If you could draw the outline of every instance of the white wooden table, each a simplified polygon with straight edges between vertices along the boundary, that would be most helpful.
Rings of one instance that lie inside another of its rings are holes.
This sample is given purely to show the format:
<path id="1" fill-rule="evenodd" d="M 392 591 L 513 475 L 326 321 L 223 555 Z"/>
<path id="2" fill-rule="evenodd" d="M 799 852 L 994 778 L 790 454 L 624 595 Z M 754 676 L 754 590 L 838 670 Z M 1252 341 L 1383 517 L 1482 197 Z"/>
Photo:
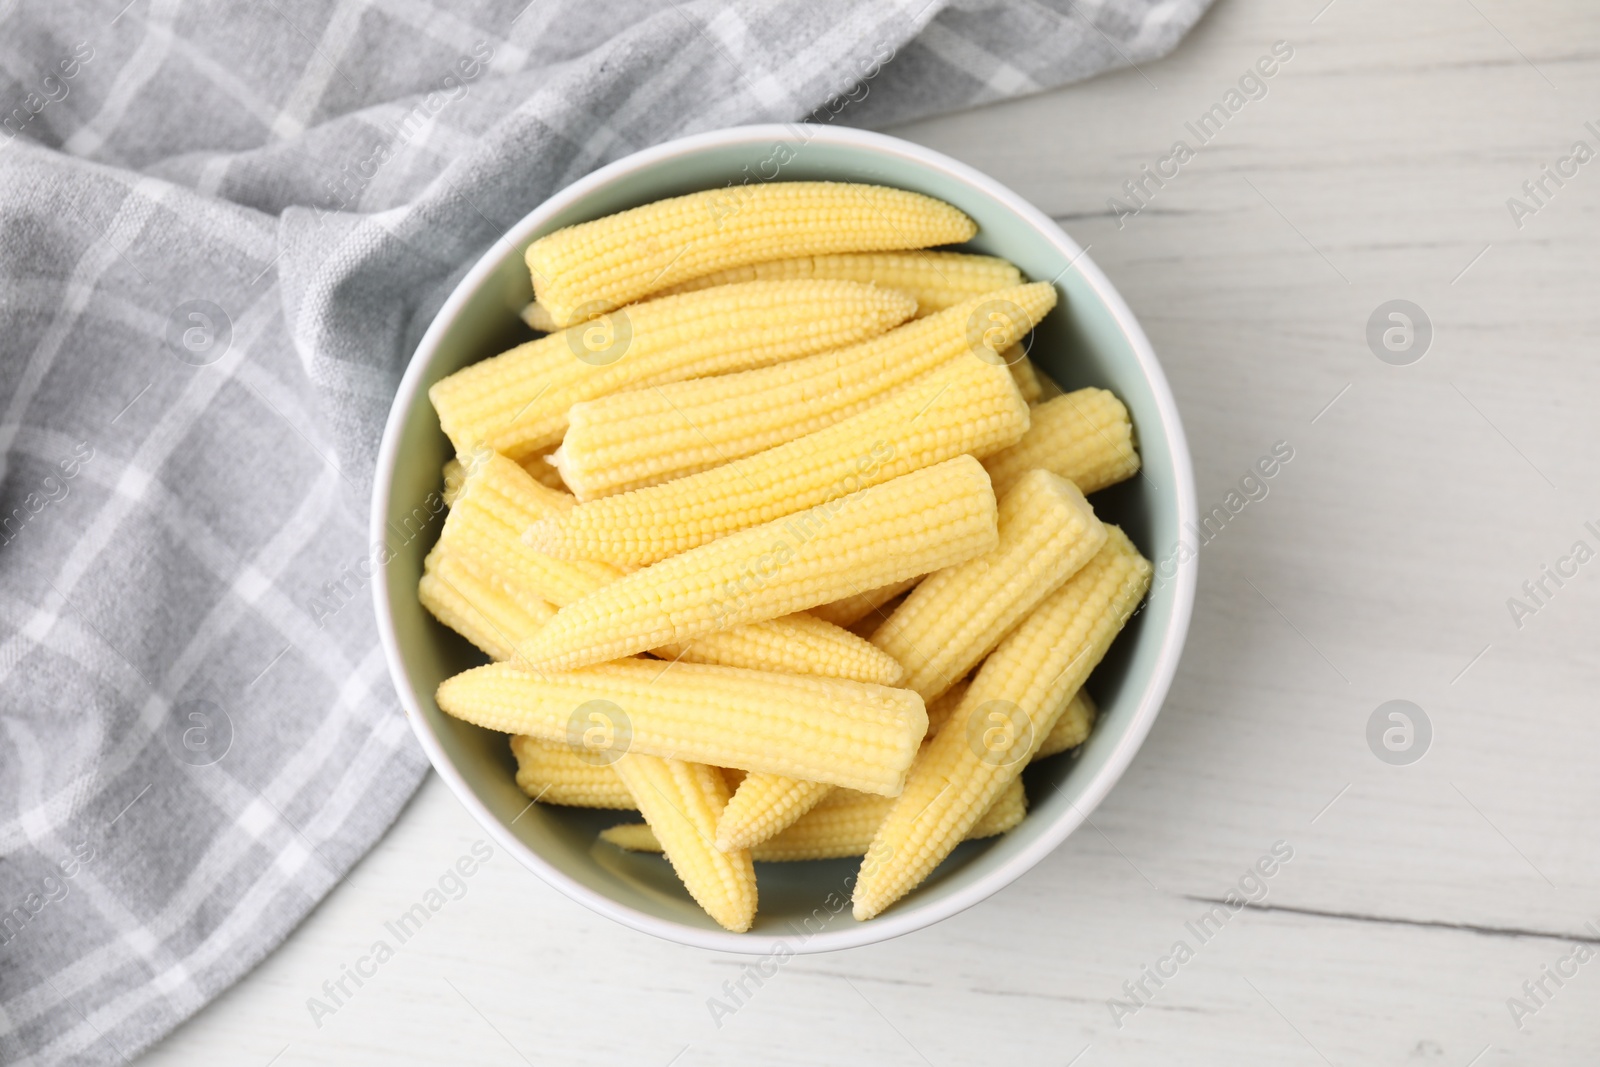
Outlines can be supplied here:
<path id="1" fill-rule="evenodd" d="M 1199 597 L 1186 656 L 1166 708 L 1130 772 L 1084 830 L 1012 888 L 934 929 L 870 949 L 792 960 L 719 1028 L 706 1008 L 744 961 L 659 942 L 587 913 L 499 853 L 335 1014 L 314 1022 L 306 1006 L 483 835 L 433 777 L 384 841 L 271 959 L 148 1056 L 149 1065 L 184 1064 L 878 1064 L 1552 1064 L 1593 1062 L 1600 1042 L 1600 964 L 1573 946 L 1600 944 L 1600 852 L 1597 848 L 1600 558 L 1532 602 L 1521 589 L 1583 540 L 1600 551 L 1599 160 L 1582 166 L 1517 225 L 1506 203 L 1583 141 L 1600 151 L 1600 10 L 1587 0 L 1410 0 L 1224 0 L 1171 59 L 1058 92 L 893 131 L 983 167 L 1061 220 L 1121 288 L 1161 353 L 1189 429 L 1203 508 L 1213 505 L 1279 440 L 1295 450 L 1281 474 L 1202 551 Z M 1156 160 L 1280 38 L 1294 55 L 1140 211 L 1117 222 L 1106 201 Z M 1409 366 L 1380 362 L 1365 339 L 1368 316 L 1389 299 L 1413 300 L 1433 323 L 1431 348 Z M 1379 760 L 1367 742 L 1368 717 L 1390 699 L 1414 701 L 1433 727 L 1426 756 L 1403 767 Z M 1191 928 L 1279 840 L 1293 849 L 1259 902 L 1200 939 Z M 1160 962 L 1181 939 L 1195 951 L 1183 964 Z M 1514 621 L 1508 597 L 1538 609 Z M 1145 966 L 1177 972 L 1156 985 Z"/>

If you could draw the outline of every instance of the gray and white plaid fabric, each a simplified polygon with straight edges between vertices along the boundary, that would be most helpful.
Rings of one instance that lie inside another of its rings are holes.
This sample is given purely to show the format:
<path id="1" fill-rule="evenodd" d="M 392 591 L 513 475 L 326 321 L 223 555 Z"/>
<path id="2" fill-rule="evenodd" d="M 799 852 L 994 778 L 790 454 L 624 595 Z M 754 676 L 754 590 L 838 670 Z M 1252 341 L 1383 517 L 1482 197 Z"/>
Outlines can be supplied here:
<path id="1" fill-rule="evenodd" d="M 423 328 L 468 265 L 520 216 L 588 170 L 656 141 L 728 125 L 799 118 L 878 125 L 1039 90 L 1167 52 L 1210 0 L 912 0 L 908 3 L 484 0 L 435 7 L 426 0 L 278 0 L 238 5 L 159 0 L 28 0 L 0 5 L 0 819 L 0 1058 L 9 1063 L 115 1063 L 141 1051 L 260 961 L 378 838 L 416 787 L 427 766 L 396 706 L 376 637 L 369 594 L 381 546 L 368 545 L 364 518 L 376 445 L 392 392 Z"/>

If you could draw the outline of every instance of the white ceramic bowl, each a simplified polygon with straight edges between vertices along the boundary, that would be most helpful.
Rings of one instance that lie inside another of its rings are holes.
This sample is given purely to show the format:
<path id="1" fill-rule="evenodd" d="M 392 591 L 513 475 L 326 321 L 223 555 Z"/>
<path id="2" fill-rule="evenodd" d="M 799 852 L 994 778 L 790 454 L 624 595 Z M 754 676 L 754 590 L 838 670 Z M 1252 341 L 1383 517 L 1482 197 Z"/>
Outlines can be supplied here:
<path id="1" fill-rule="evenodd" d="M 418 738 L 439 774 L 498 844 L 566 895 L 633 928 L 701 948 L 757 953 L 822 951 L 872 943 L 922 928 L 972 906 L 1013 881 L 1058 845 L 1101 801 L 1127 767 L 1158 713 L 1178 662 L 1190 617 L 1195 577 L 1194 561 L 1174 559 L 1181 530 L 1196 518 L 1192 470 L 1179 417 L 1158 361 L 1134 316 L 1091 260 L 1047 216 L 992 179 L 947 156 L 891 137 L 848 129 L 795 125 L 733 128 L 679 139 L 624 158 L 579 180 L 530 213 L 484 255 L 451 294 L 418 347 L 395 399 L 377 461 L 371 535 L 394 553 L 376 590 L 376 614 L 394 683 Z M 968 248 L 1007 257 L 1032 280 L 1052 280 L 1062 301 L 1035 333 L 1031 358 L 1067 389 L 1088 385 L 1109 387 L 1129 405 L 1146 473 L 1094 496 L 1098 513 L 1122 526 L 1158 568 L 1156 587 L 1088 684 L 1103 713 L 1089 741 L 1074 752 L 1040 762 L 1025 772 L 1031 811 L 1021 825 L 999 838 L 962 844 L 920 888 L 872 921 L 857 923 L 847 905 L 857 861 L 758 864 L 761 904 L 754 930 L 740 935 L 721 930 L 693 903 L 660 856 L 624 853 L 595 839 L 599 828 L 636 815 L 530 805 L 512 781 L 514 764 L 504 737 L 449 718 L 433 702 L 438 682 L 484 658 L 422 610 L 415 595 L 424 557 L 438 533 L 438 518 L 411 534 L 442 489 L 440 471 L 451 451 L 425 393 L 434 380 L 530 337 L 516 313 L 532 295 L 521 253 L 532 240 L 555 229 L 668 196 L 745 181 L 819 179 L 873 182 L 924 192 L 953 203 L 977 220 L 981 232 Z"/>

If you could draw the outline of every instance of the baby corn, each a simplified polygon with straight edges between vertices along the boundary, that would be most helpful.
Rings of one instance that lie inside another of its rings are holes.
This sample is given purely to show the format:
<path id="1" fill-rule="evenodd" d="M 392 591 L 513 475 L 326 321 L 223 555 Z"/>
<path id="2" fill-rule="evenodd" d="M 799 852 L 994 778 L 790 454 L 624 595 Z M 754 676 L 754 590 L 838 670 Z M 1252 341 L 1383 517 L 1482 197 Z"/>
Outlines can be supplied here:
<path id="1" fill-rule="evenodd" d="M 1080 688 L 1068 703 L 1035 754 L 1035 759 L 1051 756 L 1074 748 L 1086 741 L 1098 716 L 1098 709 L 1085 690 Z"/>
<path id="2" fill-rule="evenodd" d="M 917 301 L 916 317 L 923 317 L 979 295 L 1022 284 L 1021 272 L 1013 265 L 997 257 L 951 252 L 918 250 L 906 252 L 877 252 L 806 256 L 751 264 L 705 276 L 661 290 L 658 295 L 667 295 L 725 284 L 761 280 L 829 279 L 865 282 L 906 293 Z"/>
<path id="3" fill-rule="evenodd" d="M 436 616 L 497 659 L 513 659 L 513 649 L 553 616 L 545 601 L 564 607 L 622 578 L 625 571 L 604 563 L 557 560 L 527 548 L 518 534 L 533 522 L 563 513 L 573 506 L 570 495 L 541 486 L 511 460 L 492 452 L 478 456 L 463 478 L 434 555 L 460 562 L 448 576 L 426 579 L 425 603 Z M 650 650 L 666 659 L 768 670 L 784 670 L 895 685 L 904 672 L 891 657 L 842 628 L 799 614 L 705 634 L 690 643 L 668 643 Z M 521 606 L 522 614 L 514 613 L 504 600 Z M 442 584 L 453 580 L 458 597 Z"/>
<path id="4" fill-rule="evenodd" d="M 718 822 L 716 832 L 716 846 L 725 850 L 750 847 L 765 841 L 792 824 L 814 807 L 834 789 L 831 785 L 768 774 L 750 774 L 740 784 Z"/>
<path id="5" fill-rule="evenodd" d="M 927 724 L 921 699 L 908 691 L 844 680 L 696 664 L 624 660 L 578 670 L 535 673 L 499 663 L 478 667 L 446 680 L 437 691 L 438 706 L 449 714 L 485 728 L 565 742 L 572 731 L 587 739 L 592 729 L 600 729 L 608 752 L 626 751 L 808 779 L 886 795 L 898 793 Z"/>
<path id="6" fill-rule="evenodd" d="M 1016 345 L 1009 349 L 1001 355 L 1017 383 L 1019 391 L 1027 403 L 1032 404 L 1040 399 L 1042 391 L 1040 379 L 1032 363 L 1021 351 L 1021 345 Z"/>
<path id="7" fill-rule="evenodd" d="M 965 839 L 970 840 L 994 836 L 1005 832 L 1020 824 L 1027 812 L 1027 796 L 1019 776 L 1013 779 L 983 813 L 969 831 Z"/>
<path id="8" fill-rule="evenodd" d="M 565 327 L 636 300 L 650 292 L 717 272 L 770 260 L 839 253 L 921 248 L 967 241 L 976 234 L 976 224 L 952 206 L 924 195 L 872 185 L 825 182 L 769 182 L 706 191 L 659 201 L 556 231 L 533 242 L 525 252 L 537 300 L 555 323 Z"/>
<path id="9" fill-rule="evenodd" d="M 529 455 L 517 464 L 534 480 L 547 488 L 562 492 L 567 491 L 559 473 L 549 460 L 550 452 Z M 455 456 L 444 463 L 443 472 L 444 489 L 441 497 L 447 506 L 453 506 L 467 475 L 468 466 Z M 479 449 L 470 460 L 475 465 L 488 457 L 497 454 L 487 449 Z"/>
<path id="10" fill-rule="evenodd" d="M 728 787 L 720 771 L 714 767 L 630 752 L 615 762 L 615 771 L 628 788 L 666 856 L 693 899 L 721 926 L 736 933 L 750 929 L 757 906 L 757 888 L 749 850 L 723 852 L 713 847 L 711 839 L 716 822 L 728 800 Z"/>
<path id="11" fill-rule="evenodd" d="M 547 487 L 559 491 L 567 491 L 559 472 L 550 460 L 551 451 L 527 455 L 520 461 L 520 465 L 534 480 Z"/>
<path id="12" fill-rule="evenodd" d="M 459 459 L 452 457 L 443 465 L 442 474 L 444 486 L 442 498 L 446 506 L 453 506 L 465 477 L 466 469 Z"/>
<path id="13" fill-rule="evenodd" d="M 917 301 L 917 319 L 986 293 L 1023 283 L 1019 269 L 1005 260 L 983 255 L 918 250 L 909 252 L 848 253 L 766 261 L 711 274 L 647 294 L 651 296 L 674 295 L 727 284 L 764 280 L 832 279 L 864 282 L 905 293 Z M 559 329 L 550 313 L 535 301 L 525 306 L 520 315 L 531 328 L 547 333 Z"/>
<path id="14" fill-rule="evenodd" d="M 927 736 L 931 738 L 948 719 L 960 704 L 968 687 L 968 681 L 958 681 L 943 694 L 930 702 L 925 702 L 929 723 Z"/>
<path id="15" fill-rule="evenodd" d="M 515 781 L 528 797 L 547 804 L 610 809 L 633 809 L 637 806 L 631 793 L 611 765 L 589 758 L 564 742 L 552 742 L 515 734 L 509 741 L 518 764 Z"/>
<path id="16" fill-rule="evenodd" d="M 995 501 L 982 466 L 970 456 L 961 456 L 818 506 L 806 512 L 743 530 L 634 572 L 579 601 L 567 605 L 520 652 L 537 669 L 564 669 L 614 659 L 668 643 L 686 642 L 715 630 L 776 617 L 838 599 L 854 590 L 883 585 L 950 566 L 993 549 L 998 540 Z"/>
<path id="17" fill-rule="evenodd" d="M 870 641 L 905 666 L 907 672 L 901 684 L 932 702 L 988 654 L 1007 632 L 1100 550 L 1106 539 L 1106 530 L 1081 492 L 1070 482 L 1043 470 L 1033 470 L 1020 479 L 998 502 L 999 544 L 989 553 L 926 577 L 874 634 Z"/>
<path id="18" fill-rule="evenodd" d="M 520 316 L 531 329 L 546 334 L 555 332 L 561 329 L 546 309 L 536 301 L 531 301 L 523 307 Z"/>
<path id="19" fill-rule="evenodd" d="M 1086 495 L 1133 476 L 1140 468 L 1140 458 L 1133 442 L 1132 426 L 1126 407 L 1116 396 L 1104 389 L 1086 388 L 1067 393 L 1033 407 L 1030 430 L 1014 445 L 985 459 L 998 493 L 1002 493 L 1027 471 L 1040 467 L 1073 481 Z"/>
<path id="20" fill-rule="evenodd" d="M 912 381 L 953 361 L 978 357 L 999 363 L 997 352 L 1024 336 L 1056 303 L 1056 291 L 1048 283 L 1032 283 L 973 298 L 940 313 L 853 346 L 757 370 L 618 393 L 572 407 L 569 430 L 554 457 L 564 479 L 582 501 L 653 485 L 740 459 L 828 427 L 863 410 Z"/>
<path id="21" fill-rule="evenodd" d="M 571 496 L 539 484 L 515 462 L 494 452 L 477 455 L 462 481 L 440 535 L 440 545 L 446 546 L 481 574 L 504 587 L 522 590 L 559 606 L 573 602 L 623 576 L 623 570 L 602 562 L 558 560 L 526 547 L 519 535 L 533 522 L 565 513 L 574 506 Z"/>
<path id="22" fill-rule="evenodd" d="M 428 393 L 456 455 L 442 470 L 448 514 L 418 583 L 419 604 L 497 662 L 446 679 L 434 693 L 442 712 L 511 735 L 518 787 L 538 802 L 641 811 L 644 822 L 606 829 L 602 841 L 664 854 L 693 899 L 724 930 L 751 931 L 758 901 L 754 862 L 864 856 L 854 883 L 853 915 L 870 920 L 919 885 L 962 840 L 1003 833 L 1026 817 L 1023 766 L 1085 743 L 1099 713 L 1081 686 L 1147 592 L 1152 569 L 1119 528 L 1104 526 L 1084 496 L 1140 471 L 1128 407 L 1101 388 L 1065 394 L 1028 359 L 1029 334 L 1059 299 L 1052 283 L 1024 284 L 1019 268 L 995 257 L 930 249 L 975 236 L 972 219 L 928 196 L 868 184 L 761 182 L 664 200 L 547 234 L 524 250 L 535 293 L 520 313 L 539 338 L 435 382 Z"/>
<path id="23" fill-rule="evenodd" d="M 1020 438 L 1028 426 L 1028 411 L 1006 369 L 970 358 L 956 361 L 844 422 L 734 463 L 657 486 L 577 505 L 562 516 L 531 525 L 524 537 L 531 547 L 561 558 L 601 560 L 617 564 L 651 564 L 729 534 L 833 501 L 965 453 L 981 457 Z"/>
<path id="24" fill-rule="evenodd" d="M 853 911 L 858 920 L 874 917 L 917 885 L 953 850 L 982 812 L 1017 775 L 1048 734 L 1070 698 L 1102 657 L 1147 590 L 1152 569 L 1118 527 L 1111 526 L 1103 549 L 1003 640 L 973 679 L 961 704 L 928 745 L 874 838 L 855 886 Z"/>
<path id="25" fill-rule="evenodd" d="M 899 685 L 905 670 L 893 657 L 842 628 L 805 613 L 791 613 L 780 618 L 758 621 L 702 635 L 684 643 L 667 643 L 651 649 L 652 654 L 667 659 L 834 677 L 891 686 Z"/>
<path id="26" fill-rule="evenodd" d="M 861 592 L 826 605 L 822 605 L 810 610 L 809 614 L 842 627 L 849 627 L 866 618 L 880 608 L 917 584 L 918 578 L 911 578 L 885 586 Z"/>
<path id="27" fill-rule="evenodd" d="M 575 403 L 625 389 L 764 366 L 858 342 L 897 325 L 913 313 L 916 303 L 904 294 L 846 281 L 751 282 L 654 300 L 524 344 L 504 354 L 473 364 L 435 383 L 428 391 L 444 430 L 462 457 L 482 446 L 519 460 L 558 444 L 566 427 L 568 409 Z"/>
<path id="28" fill-rule="evenodd" d="M 599 835 L 600 840 L 627 851 L 661 853 L 661 846 L 647 823 L 619 823 L 601 831 Z"/>
<path id="29" fill-rule="evenodd" d="M 426 557 L 424 574 L 419 583 L 418 595 L 422 605 L 442 623 L 459 633 L 492 658 L 498 660 L 516 660 L 518 646 L 533 637 L 556 613 L 556 608 L 541 600 L 531 597 L 516 598 L 503 587 L 484 580 L 442 542 Z"/>
<path id="30" fill-rule="evenodd" d="M 838 788 L 790 827 L 749 850 L 755 861 L 776 862 L 839 858 L 865 855 L 876 829 L 893 804 L 891 799 Z M 999 835 L 1019 824 L 1026 813 L 1026 797 L 1021 779 L 1014 779 L 968 831 L 966 841 Z M 662 848 L 647 824 L 620 824 L 600 832 L 601 839 L 626 850 L 659 852 Z"/>

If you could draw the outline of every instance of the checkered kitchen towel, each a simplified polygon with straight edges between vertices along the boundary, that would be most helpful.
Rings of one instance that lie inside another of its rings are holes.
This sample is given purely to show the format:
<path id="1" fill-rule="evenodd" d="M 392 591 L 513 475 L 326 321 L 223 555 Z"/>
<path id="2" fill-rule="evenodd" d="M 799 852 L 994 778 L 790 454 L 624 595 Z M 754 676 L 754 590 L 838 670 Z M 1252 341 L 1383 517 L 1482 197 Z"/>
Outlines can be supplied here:
<path id="1" fill-rule="evenodd" d="M 910 0 L 906 3 L 577 0 L 274 0 L 245 4 L 160 0 L 23 0 L 0 4 L 0 728 L 0 1061 L 112 1063 L 145 1048 L 262 959 L 385 830 L 426 770 L 393 697 L 373 625 L 365 518 L 374 453 L 392 392 L 423 328 L 467 265 L 519 217 L 588 170 L 653 142 L 728 125 L 804 118 L 876 126 L 1046 88 L 1165 53 L 1198 18 L 1209 0 Z"/>

